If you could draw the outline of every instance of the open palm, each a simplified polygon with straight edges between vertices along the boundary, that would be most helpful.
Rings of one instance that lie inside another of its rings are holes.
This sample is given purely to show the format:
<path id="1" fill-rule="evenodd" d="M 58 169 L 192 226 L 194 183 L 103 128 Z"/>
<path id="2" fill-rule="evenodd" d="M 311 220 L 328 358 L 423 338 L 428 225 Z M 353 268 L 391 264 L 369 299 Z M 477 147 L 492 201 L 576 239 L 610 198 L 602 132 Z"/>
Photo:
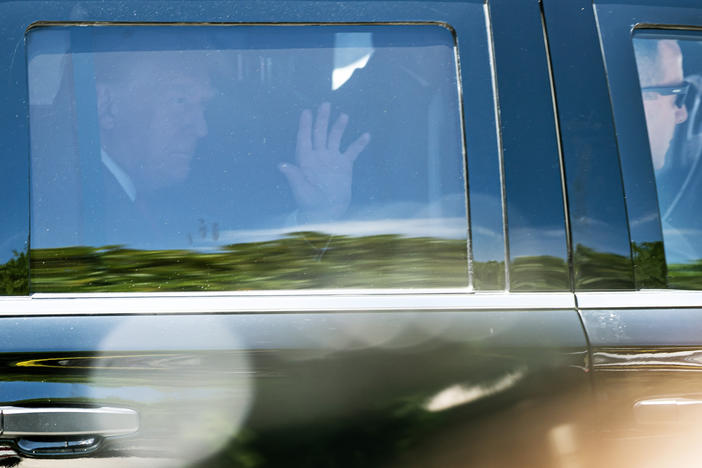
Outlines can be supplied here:
<path id="1" fill-rule="evenodd" d="M 296 165 L 284 163 L 278 167 L 288 180 L 297 203 L 300 215 L 307 221 L 320 221 L 339 218 L 345 212 L 350 204 L 353 166 L 356 159 L 370 141 L 370 135 L 365 133 L 355 140 L 342 152 L 339 146 L 349 120 L 347 114 L 341 114 L 329 129 L 331 106 L 326 101 L 318 107 L 316 117 L 313 122 L 312 112 L 307 109 L 301 113 L 297 138 L 296 153 Z"/>

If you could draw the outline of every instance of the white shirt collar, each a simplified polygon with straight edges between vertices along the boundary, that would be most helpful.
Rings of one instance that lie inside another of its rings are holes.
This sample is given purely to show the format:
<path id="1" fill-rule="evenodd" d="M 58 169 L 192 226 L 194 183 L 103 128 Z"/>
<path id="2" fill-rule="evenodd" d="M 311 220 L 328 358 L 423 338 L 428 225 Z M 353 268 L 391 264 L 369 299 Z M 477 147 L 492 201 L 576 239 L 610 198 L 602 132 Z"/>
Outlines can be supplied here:
<path id="1" fill-rule="evenodd" d="M 126 172 L 106 153 L 104 149 L 101 149 L 101 158 L 102 162 L 114 177 L 132 202 L 134 202 L 137 194 L 136 189 L 132 180 Z"/>

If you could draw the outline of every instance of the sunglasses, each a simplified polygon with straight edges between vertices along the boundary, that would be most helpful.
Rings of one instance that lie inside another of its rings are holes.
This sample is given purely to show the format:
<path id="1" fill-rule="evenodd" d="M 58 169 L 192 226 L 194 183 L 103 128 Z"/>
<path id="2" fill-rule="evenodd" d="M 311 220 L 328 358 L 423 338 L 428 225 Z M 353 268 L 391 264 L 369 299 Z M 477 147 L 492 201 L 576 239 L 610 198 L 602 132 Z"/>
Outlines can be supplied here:
<path id="1" fill-rule="evenodd" d="M 685 99 L 689 91 L 690 86 L 689 82 L 684 81 L 681 83 L 676 85 L 664 86 L 652 86 L 642 87 L 642 95 L 644 100 L 652 100 L 656 99 L 660 96 L 667 96 L 671 95 L 675 96 L 675 104 L 677 107 L 681 107 L 685 104 Z"/>

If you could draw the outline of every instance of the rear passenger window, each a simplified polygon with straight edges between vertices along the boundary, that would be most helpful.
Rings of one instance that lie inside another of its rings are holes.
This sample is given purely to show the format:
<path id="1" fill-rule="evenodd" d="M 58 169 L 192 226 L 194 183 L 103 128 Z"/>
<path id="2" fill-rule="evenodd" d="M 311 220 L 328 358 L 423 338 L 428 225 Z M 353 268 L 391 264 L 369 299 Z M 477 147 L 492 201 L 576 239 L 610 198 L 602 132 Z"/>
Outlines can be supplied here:
<path id="1" fill-rule="evenodd" d="M 700 90 L 702 86 L 702 33 L 663 32 L 639 32 L 633 40 L 653 168 L 655 176 L 667 266 L 668 286 L 672 288 L 693 289 L 702 289 L 702 217 L 700 213 L 702 197 L 702 119 Z"/>
<path id="2" fill-rule="evenodd" d="M 251 289 L 468 287 L 468 223 L 462 118 L 454 35 L 444 26 L 426 25 L 322 26 L 49 26 L 32 28 L 27 36 L 31 145 L 31 291 L 38 292 L 244 290 Z"/>

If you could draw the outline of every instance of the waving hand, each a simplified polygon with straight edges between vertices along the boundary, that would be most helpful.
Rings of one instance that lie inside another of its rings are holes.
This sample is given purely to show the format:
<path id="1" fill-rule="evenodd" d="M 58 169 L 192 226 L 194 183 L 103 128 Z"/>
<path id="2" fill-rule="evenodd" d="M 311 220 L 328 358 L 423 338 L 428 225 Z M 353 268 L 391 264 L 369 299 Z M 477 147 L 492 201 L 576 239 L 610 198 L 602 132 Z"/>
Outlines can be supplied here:
<path id="1" fill-rule="evenodd" d="M 341 151 L 340 144 L 349 120 L 347 114 L 341 114 L 329 129 L 331 106 L 326 101 L 318 107 L 314 123 L 311 111 L 307 109 L 302 112 L 299 123 L 296 150 L 296 165 L 284 163 L 278 167 L 288 180 L 300 211 L 305 220 L 316 221 L 335 219 L 344 214 L 350 204 L 353 166 L 356 159 L 370 141 L 370 133 L 365 133 L 352 142 L 345 150 Z"/>

